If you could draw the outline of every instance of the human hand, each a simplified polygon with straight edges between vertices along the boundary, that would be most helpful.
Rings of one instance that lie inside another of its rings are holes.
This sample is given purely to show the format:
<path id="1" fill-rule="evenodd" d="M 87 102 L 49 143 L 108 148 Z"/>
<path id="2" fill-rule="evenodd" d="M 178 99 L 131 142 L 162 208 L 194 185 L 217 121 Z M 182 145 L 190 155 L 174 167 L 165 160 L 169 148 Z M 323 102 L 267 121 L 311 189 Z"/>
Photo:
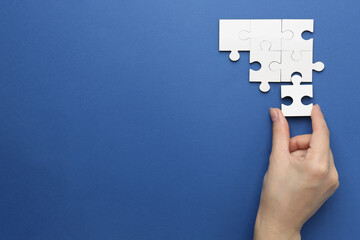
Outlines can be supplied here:
<path id="1" fill-rule="evenodd" d="M 289 128 L 287 121 L 280 109 L 270 109 L 270 113 L 273 124 L 273 143 L 272 150 L 269 162 L 269 166 L 264 178 L 260 202 L 255 225 L 254 240 L 264 240 L 301 239 L 300 232 L 303 225 L 322 205 L 335 191 L 339 187 L 338 175 L 329 143 L 329 130 L 319 106 L 315 105 L 313 108 L 311 117 L 312 121 L 313 134 L 297 136 L 290 139 Z"/>

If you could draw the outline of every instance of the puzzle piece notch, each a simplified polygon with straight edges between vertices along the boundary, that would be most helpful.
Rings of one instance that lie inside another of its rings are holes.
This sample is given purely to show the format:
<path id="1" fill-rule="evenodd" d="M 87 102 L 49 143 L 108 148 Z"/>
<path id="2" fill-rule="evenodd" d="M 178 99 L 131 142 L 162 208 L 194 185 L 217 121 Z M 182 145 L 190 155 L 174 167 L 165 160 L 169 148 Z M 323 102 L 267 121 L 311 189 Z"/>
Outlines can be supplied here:
<path id="1" fill-rule="evenodd" d="M 292 58 L 296 61 L 301 60 L 302 56 L 301 51 L 313 51 L 313 39 L 306 40 L 301 36 L 305 32 L 309 32 L 313 33 L 314 27 L 314 19 L 282 19 L 282 32 L 286 32 L 290 31 L 293 35 L 290 39 L 286 38 L 282 38 L 282 50 L 289 51 L 293 51 Z"/>
<path id="2" fill-rule="evenodd" d="M 251 20 L 251 31 L 245 30 L 241 31 L 239 34 L 240 39 L 245 40 L 250 40 L 250 51 L 261 51 L 261 43 L 264 41 L 269 41 L 271 44 L 271 49 L 269 50 L 276 51 L 282 51 L 282 38 L 289 39 L 293 36 L 290 31 L 282 32 L 282 20 L 278 19 L 277 20 L 271 19 L 273 20 Z"/>
<path id="3" fill-rule="evenodd" d="M 246 39 L 244 40 L 239 37 L 239 33 L 242 31 L 250 31 L 250 20 L 241 20 L 223 19 L 219 19 L 219 51 L 230 51 L 229 57 L 231 61 L 239 61 L 240 57 L 239 51 L 250 51 L 250 40 Z"/>
<path id="4" fill-rule="evenodd" d="M 270 64 L 270 69 L 274 71 L 280 70 L 281 74 L 281 82 L 291 82 L 291 77 L 293 73 L 297 72 L 301 74 L 303 82 L 312 82 L 312 71 L 314 70 L 319 72 L 323 70 L 325 67 L 324 63 L 320 62 L 313 63 L 313 51 L 301 51 L 302 56 L 301 60 L 295 61 L 292 57 L 292 51 L 282 51 L 281 55 L 281 63 L 274 62 Z"/>
<path id="5" fill-rule="evenodd" d="M 270 64 L 273 62 L 280 62 L 281 55 L 281 51 L 270 51 L 271 47 L 271 43 L 267 41 L 263 41 L 261 44 L 261 51 L 250 51 L 250 63 L 258 62 L 262 67 L 257 71 L 250 69 L 249 74 L 249 82 L 261 82 L 259 87 L 260 91 L 265 92 L 269 92 L 270 88 L 269 82 L 280 82 L 281 80 L 280 76 L 280 71 L 272 71 L 270 68 Z"/>
<path id="6" fill-rule="evenodd" d="M 293 101 L 291 105 L 287 105 L 281 104 L 281 109 L 285 117 L 294 117 L 307 116 L 311 116 L 311 113 L 313 105 L 312 103 L 308 105 L 304 105 L 301 101 L 302 98 L 306 96 L 312 98 L 313 96 L 313 86 L 311 85 L 301 85 L 302 79 L 299 75 L 294 75 L 291 79 L 293 85 L 285 85 L 281 86 L 281 98 L 289 97 L 293 99 Z"/>

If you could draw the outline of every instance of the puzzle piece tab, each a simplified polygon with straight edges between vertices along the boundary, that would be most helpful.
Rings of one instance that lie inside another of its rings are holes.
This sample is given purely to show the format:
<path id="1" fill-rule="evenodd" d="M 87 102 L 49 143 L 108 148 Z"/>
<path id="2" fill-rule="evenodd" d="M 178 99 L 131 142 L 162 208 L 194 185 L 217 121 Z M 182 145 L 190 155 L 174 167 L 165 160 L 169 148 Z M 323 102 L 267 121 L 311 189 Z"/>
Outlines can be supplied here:
<path id="1" fill-rule="evenodd" d="M 294 117 L 307 116 L 311 116 L 311 112 L 312 110 L 313 104 L 306 105 L 302 104 L 301 99 L 306 96 L 313 98 L 313 86 L 311 85 L 300 85 L 300 84 L 302 80 L 300 76 L 296 75 L 291 78 L 293 85 L 287 85 L 281 86 L 281 98 L 290 97 L 293 99 L 293 103 L 290 105 L 286 105 L 282 104 L 281 109 L 285 117 Z"/>
<path id="2" fill-rule="evenodd" d="M 280 82 L 281 80 L 280 75 L 280 71 L 272 71 L 270 68 L 270 64 L 273 62 L 280 62 L 281 55 L 281 51 L 270 51 L 271 46 L 270 42 L 264 41 L 261 44 L 261 51 L 250 51 L 250 63 L 257 62 L 261 64 L 260 70 L 256 71 L 250 69 L 249 76 L 249 82 L 261 82 L 259 87 L 262 92 L 269 92 L 270 88 L 269 82 Z"/>
<path id="3" fill-rule="evenodd" d="M 229 58 L 233 61 L 239 61 L 240 57 L 239 51 L 250 51 L 250 39 L 241 39 L 239 33 L 243 31 L 250 31 L 250 20 L 234 20 L 228 19 L 230 20 L 219 20 L 219 51 L 231 51 Z"/>

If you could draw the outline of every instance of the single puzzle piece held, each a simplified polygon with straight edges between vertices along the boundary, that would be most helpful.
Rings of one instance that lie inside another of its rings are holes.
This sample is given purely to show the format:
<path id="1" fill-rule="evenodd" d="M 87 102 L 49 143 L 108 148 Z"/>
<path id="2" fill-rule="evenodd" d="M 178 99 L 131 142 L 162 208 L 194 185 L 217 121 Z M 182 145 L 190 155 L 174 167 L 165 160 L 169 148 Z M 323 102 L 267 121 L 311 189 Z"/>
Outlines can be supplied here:
<path id="1" fill-rule="evenodd" d="M 280 75 L 280 71 L 272 71 L 270 68 L 270 64 L 273 62 L 280 62 L 281 55 L 281 51 L 270 51 L 271 46 L 270 42 L 264 41 L 261 44 L 262 51 L 250 51 L 250 63 L 257 62 L 261 64 L 261 68 L 257 71 L 250 69 L 249 76 L 249 82 L 261 82 L 259 87 L 262 92 L 269 92 L 270 88 L 269 82 L 280 82 L 281 80 Z"/>
<path id="2" fill-rule="evenodd" d="M 250 51 L 250 40 L 248 39 L 244 40 L 239 38 L 239 33 L 242 31 L 250 31 L 250 20 L 224 20 L 220 19 L 219 22 L 219 51 L 231 51 L 229 58 L 233 61 L 239 61 L 240 57 L 239 51 Z"/>
<path id="3" fill-rule="evenodd" d="M 292 74 L 297 72 L 301 74 L 303 82 L 312 82 L 312 71 L 314 70 L 319 72 L 323 70 L 325 66 L 322 62 L 313 63 L 313 51 L 301 51 L 302 56 L 301 60 L 297 61 L 293 60 L 291 51 L 282 51 L 281 64 L 275 62 L 270 64 L 270 70 L 276 71 L 280 69 L 281 73 L 281 82 L 291 82 L 291 78 Z"/>
<path id="4" fill-rule="evenodd" d="M 251 20 L 251 31 L 245 31 L 240 32 L 240 38 L 244 40 L 250 39 L 250 51 L 261 51 L 261 43 L 264 41 L 269 41 L 271 44 L 271 51 L 282 51 L 282 38 L 290 39 L 292 37 L 292 33 L 288 31 L 289 32 L 282 32 L 282 20 L 279 19 L 275 20 Z"/>
<path id="5" fill-rule="evenodd" d="M 301 51 L 313 51 L 313 39 L 306 40 L 302 38 L 302 33 L 306 31 L 313 33 L 314 25 L 314 19 L 307 19 L 303 20 L 299 19 L 282 19 L 282 31 L 285 32 L 290 31 L 293 36 L 291 39 L 287 39 L 283 38 L 282 41 L 282 50 L 287 51 L 293 51 L 292 58 L 296 61 L 301 60 L 302 56 Z"/>
<path id="6" fill-rule="evenodd" d="M 301 99 L 306 96 L 313 98 L 313 86 L 311 85 L 300 85 L 301 81 L 302 80 L 300 76 L 296 75 L 291 78 L 293 85 L 287 85 L 281 86 L 281 98 L 290 97 L 293 99 L 293 103 L 291 105 L 287 105 L 281 104 L 281 109 L 285 117 L 294 117 L 307 116 L 311 116 L 311 112 L 312 110 L 313 104 L 306 105 L 302 104 Z"/>

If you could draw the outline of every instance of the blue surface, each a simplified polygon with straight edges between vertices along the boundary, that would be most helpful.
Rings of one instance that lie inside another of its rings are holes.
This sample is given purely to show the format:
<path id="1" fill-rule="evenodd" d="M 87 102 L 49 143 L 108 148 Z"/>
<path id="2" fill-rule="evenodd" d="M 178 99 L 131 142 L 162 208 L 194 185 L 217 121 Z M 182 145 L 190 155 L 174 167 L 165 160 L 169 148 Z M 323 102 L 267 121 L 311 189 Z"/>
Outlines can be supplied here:
<path id="1" fill-rule="evenodd" d="M 230 63 L 227 53 L 218 53 L 218 18 L 315 18 L 314 49 L 315 60 L 324 62 L 327 68 L 321 73 L 314 73 L 314 102 L 321 105 L 332 133 L 332 147 L 340 177 L 341 186 L 336 193 L 303 228 L 303 239 L 360 239 L 360 176 L 359 82 L 358 75 L 360 30 L 359 1 L 272 1 L 170 0 L 140 1 L 91 0 L 75 1 L 36 0 L 32 1 L 0 0 L 0 239 L 53 240 L 81 239 L 164 240 L 202 239 L 207 240 L 251 239 L 263 176 L 266 170 L 271 144 L 271 123 L 268 113 L 269 107 L 280 107 L 280 85 L 273 84 L 269 94 L 262 94 L 258 89 L 258 84 L 248 84 L 249 54 L 243 54 L 240 62 Z M 290 120 L 292 135 L 311 132 L 310 119 L 303 118 Z"/>

